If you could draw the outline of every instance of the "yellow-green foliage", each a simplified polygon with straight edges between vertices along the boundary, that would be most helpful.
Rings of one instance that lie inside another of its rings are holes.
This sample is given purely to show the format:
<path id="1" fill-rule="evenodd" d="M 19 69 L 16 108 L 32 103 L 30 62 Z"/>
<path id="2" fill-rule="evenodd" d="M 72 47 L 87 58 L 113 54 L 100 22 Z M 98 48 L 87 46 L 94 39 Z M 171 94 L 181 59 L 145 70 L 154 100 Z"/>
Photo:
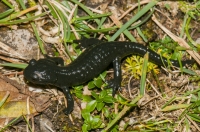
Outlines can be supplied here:
<path id="1" fill-rule="evenodd" d="M 34 0 L 28 0 L 28 2 L 30 6 L 31 7 L 36 6 L 36 4 Z"/>
<path id="2" fill-rule="evenodd" d="M 139 79 L 141 76 L 142 72 L 141 69 L 142 71 L 142 66 L 144 62 L 144 59 L 142 57 L 136 56 L 130 56 L 132 57 L 128 57 L 125 61 L 126 61 L 125 66 L 126 67 L 122 70 L 125 70 L 125 73 L 129 73 L 127 74 L 131 73 L 131 75 L 137 79 Z M 153 71 L 157 74 L 159 73 L 159 69 L 157 69 L 157 65 L 154 64 L 150 62 L 148 64 L 147 73 L 151 71 L 153 69 L 155 70 Z"/>
<path id="3" fill-rule="evenodd" d="M 198 17 L 196 17 L 200 15 L 199 8 L 200 10 L 200 1 L 195 2 L 195 4 L 192 4 L 188 2 L 184 1 L 180 1 L 179 3 L 179 7 L 181 11 L 187 14 L 194 19 L 198 18 L 199 20 L 200 18 Z"/>

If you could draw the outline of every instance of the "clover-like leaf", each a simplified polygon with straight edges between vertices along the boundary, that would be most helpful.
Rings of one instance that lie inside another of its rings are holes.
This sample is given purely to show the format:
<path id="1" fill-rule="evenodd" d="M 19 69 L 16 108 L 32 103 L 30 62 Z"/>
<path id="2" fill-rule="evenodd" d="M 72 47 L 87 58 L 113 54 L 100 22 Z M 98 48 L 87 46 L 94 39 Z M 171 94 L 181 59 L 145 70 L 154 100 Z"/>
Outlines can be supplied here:
<path id="1" fill-rule="evenodd" d="M 107 92 L 108 91 L 105 90 L 101 91 L 99 96 L 100 98 L 104 98 L 107 94 Z"/>
<path id="2" fill-rule="evenodd" d="M 90 116 L 90 114 L 88 110 L 87 109 L 83 109 L 81 112 L 82 117 L 86 120 L 89 120 Z"/>
<path id="3" fill-rule="evenodd" d="M 96 108 L 97 102 L 96 100 L 93 100 L 89 102 L 86 106 L 87 111 L 90 112 L 91 112 Z"/>
<path id="4" fill-rule="evenodd" d="M 99 97 L 95 92 L 91 91 L 92 96 L 97 100 L 99 99 Z"/>
<path id="5" fill-rule="evenodd" d="M 91 89 L 95 87 L 95 85 L 93 81 L 90 81 L 88 84 L 88 89 Z"/>
<path id="6" fill-rule="evenodd" d="M 106 103 L 100 102 L 96 104 L 98 105 L 96 107 L 98 111 L 101 111 L 105 104 Z"/>
<path id="7" fill-rule="evenodd" d="M 112 96 L 107 95 L 107 97 L 106 95 L 103 99 L 104 102 L 109 103 L 113 103 L 114 101 Z"/>
<path id="8" fill-rule="evenodd" d="M 105 117 L 109 117 L 110 115 L 108 108 L 104 107 L 102 110 L 103 114 L 104 112 Z"/>
<path id="9" fill-rule="evenodd" d="M 94 116 L 92 122 L 91 121 L 92 128 L 98 128 L 101 124 L 102 123 L 99 116 Z"/>
<path id="10" fill-rule="evenodd" d="M 96 79 L 95 81 L 94 79 L 94 84 L 99 88 L 101 88 L 102 84 L 103 84 L 102 79 Z"/>

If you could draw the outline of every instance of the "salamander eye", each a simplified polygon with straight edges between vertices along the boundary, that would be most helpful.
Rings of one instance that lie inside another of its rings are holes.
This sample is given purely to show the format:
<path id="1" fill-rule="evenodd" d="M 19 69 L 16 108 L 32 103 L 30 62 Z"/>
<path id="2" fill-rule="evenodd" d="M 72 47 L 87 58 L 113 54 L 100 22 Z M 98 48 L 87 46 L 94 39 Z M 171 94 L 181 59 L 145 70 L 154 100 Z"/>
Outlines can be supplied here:
<path id="1" fill-rule="evenodd" d="M 30 65 L 35 65 L 36 64 L 36 60 L 35 59 L 31 59 L 29 62 Z"/>

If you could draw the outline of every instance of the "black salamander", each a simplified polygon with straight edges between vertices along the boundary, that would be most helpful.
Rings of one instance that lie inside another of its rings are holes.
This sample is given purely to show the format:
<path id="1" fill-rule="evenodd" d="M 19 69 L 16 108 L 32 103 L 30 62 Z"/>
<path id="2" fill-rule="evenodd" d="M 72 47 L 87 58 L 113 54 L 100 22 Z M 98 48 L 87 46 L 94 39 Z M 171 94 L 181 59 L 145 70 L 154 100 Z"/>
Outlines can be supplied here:
<path id="1" fill-rule="evenodd" d="M 144 46 L 140 44 L 132 42 L 104 42 L 94 38 L 88 39 L 84 38 L 81 40 L 76 40 L 75 42 L 80 44 L 81 48 L 87 48 L 80 56 L 67 66 L 64 66 L 64 62 L 62 58 L 56 57 L 48 57 L 47 55 L 45 59 L 40 59 L 37 61 L 34 59 L 30 60 L 29 64 L 24 71 L 24 76 L 27 81 L 37 84 L 49 85 L 53 85 L 61 88 L 65 95 L 67 100 L 68 106 L 66 109 L 64 109 L 65 114 L 69 114 L 73 110 L 74 102 L 71 94 L 69 88 L 73 86 L 82 84 L 92 79 L 97 76 L 102 72 L 108 67 L 110 63 L 113 63 L 114 73 L 114 78 L 108 82 L 108 86 L 112 88 L 113 90 L 112 94 L 114 95 L 119 88 L 120 90 L 121 84 L 121 59 L 131 54 L 135 54 L 140 56 L 144 56 L 149 51 L 149 57 L 150 61 L 158 65 L 163 66 L 163 65 L 168 66 L 167 58 L 162 57 L 162 61 L 158 54 Z M 170 60 L 173 66 L 179 67 L 179 62 L 174 60 Z M 185 60 L 187 61 L 182 61 L 182 65 L 191 64 L 191 60 Z"/>

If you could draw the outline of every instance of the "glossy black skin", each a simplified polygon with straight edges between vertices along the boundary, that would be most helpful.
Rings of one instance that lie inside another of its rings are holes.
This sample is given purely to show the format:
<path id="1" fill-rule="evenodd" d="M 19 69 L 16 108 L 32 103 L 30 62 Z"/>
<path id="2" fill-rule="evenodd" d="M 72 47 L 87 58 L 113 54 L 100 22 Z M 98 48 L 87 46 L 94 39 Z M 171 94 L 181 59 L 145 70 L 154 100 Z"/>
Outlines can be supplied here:
<path id="1" fill-rule="evenodd" d="M 82 84 L 92 79 L 97 76 L 101 73 L 108 67 L 110 63 L 113 63 L 114 73 L 114 78 L 108 82 L 108 86 L 113 88 L 113 97 L 116 92 L 121 86 L 121 59 L 131 54 L 135 54 L 137 55 L 144 56 L 149 51 L 149 60 L 153 62 L 158 65 L 163 66 L 163 64 L 168 67 L 167 59 L 163 57 L 161 61 L 160 55 L 157 54 L 143 45 L 132 42 L 104 42 L 94 38 L 88 39 L 84 39 L 74 41 L 81 43 L 82 48 L 86 48 L 86 50 L 74 61 L 68 65 L 64 67 L 64 61 L 60 58 L 55 58 L 46 56 L 46 59 L 41 59 L 37 61 L 32 59 L 27 67 L 24 71 L 24 77 L 29 81 L 33 83 L 38 84 L 48 85 L 48 84 L 56 86 L 62 89 L 66 97 L 68 103 L 68 107 L 63 111 L 67 114 L 71 113 L 74 106 L 74 102 L 71 94 L 69 90 L 69 87 Z M 179 67 L 178 61 L 170 60 L 173 66 Z M 183 61 L 182 63 L 183 67 L 186 63 L 191 63 L 188 61 Z"/>

